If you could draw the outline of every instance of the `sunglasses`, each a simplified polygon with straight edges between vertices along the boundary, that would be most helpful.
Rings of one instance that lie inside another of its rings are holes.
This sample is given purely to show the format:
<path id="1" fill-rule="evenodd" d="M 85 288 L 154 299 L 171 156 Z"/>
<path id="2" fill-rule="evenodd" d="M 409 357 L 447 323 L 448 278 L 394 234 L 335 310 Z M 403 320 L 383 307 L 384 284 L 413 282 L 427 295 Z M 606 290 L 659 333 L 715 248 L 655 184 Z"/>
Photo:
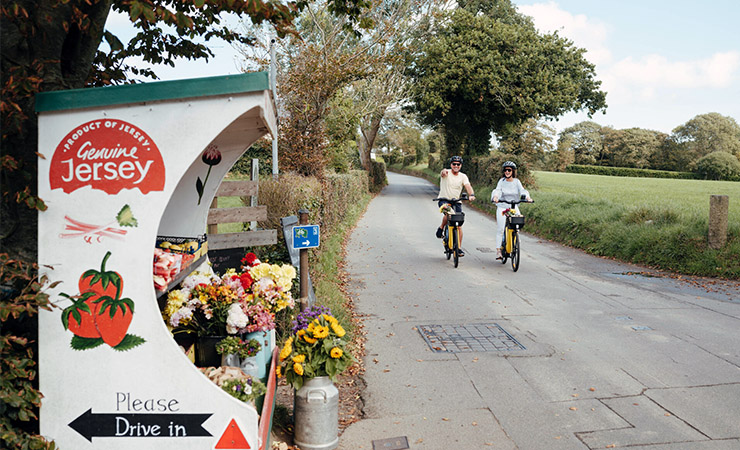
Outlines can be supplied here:
<path id="1" fill-rule="evenodd" d="M 461 163 L 452 163 L 451 166 L 461 166 Z"/>
<path id="2" fill-rule="evenodd" d="M 513 172 L 513 170 L 509 168 L 507 168 L 503 170 L 505 171 L 503 172 Z"/>

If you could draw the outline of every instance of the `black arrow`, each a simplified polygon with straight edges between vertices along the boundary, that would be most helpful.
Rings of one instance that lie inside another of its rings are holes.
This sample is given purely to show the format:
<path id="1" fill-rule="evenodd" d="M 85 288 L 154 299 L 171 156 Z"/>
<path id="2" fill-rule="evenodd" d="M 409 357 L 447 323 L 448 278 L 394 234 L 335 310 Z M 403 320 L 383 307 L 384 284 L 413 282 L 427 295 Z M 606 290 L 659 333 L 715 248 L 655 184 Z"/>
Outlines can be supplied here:
<path id="1" fill-rule="evenodd" d="M 68 425 L 92 443 L 92 437 L 114 437 L 118 438 L 131 437 L 196 437 L 213 436 L 201 426 L 213 413 L 191 414 L 175 414 L 125 413 L 121 414 L 113 413 L 92 413 L 91 407 Z"/>

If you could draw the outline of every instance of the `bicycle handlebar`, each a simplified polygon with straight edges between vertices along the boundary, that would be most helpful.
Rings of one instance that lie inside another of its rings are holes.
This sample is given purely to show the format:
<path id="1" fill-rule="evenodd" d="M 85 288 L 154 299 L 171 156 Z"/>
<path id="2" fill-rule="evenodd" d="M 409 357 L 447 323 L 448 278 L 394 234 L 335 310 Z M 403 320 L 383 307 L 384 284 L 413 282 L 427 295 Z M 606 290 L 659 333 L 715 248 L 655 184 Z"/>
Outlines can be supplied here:
<path id="1" fill-rule="evenodd" d="M 511 205 L 513 207 L 518 204 L 525 203 L 534 203 L 534 200 L 528 201 L 524 200 L 514 201 L 503 201 L 499 200 L 498 202 L 493 202 L 493 201 L 490 203 L 503 203 Z"/>
<path id="2" fill-rule="evenodd" d="M 440 197 L 441 198 L 434 198 L 431 200 L 436 201 L 445 201 L 454 204 L 462 203 L 462 201 L 469 201 L 469 199 L 467 198 L 453 199 L 444 198 Z"/>

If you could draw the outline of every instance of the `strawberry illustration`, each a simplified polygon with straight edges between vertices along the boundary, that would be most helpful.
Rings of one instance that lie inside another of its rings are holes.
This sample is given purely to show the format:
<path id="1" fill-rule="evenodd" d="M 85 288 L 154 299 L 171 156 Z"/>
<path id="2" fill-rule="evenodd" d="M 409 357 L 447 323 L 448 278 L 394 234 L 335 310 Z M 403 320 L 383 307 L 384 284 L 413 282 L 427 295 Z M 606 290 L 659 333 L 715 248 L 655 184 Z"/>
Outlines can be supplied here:
<path id="1" fill-rule="evenodd" d="M 128 298 L 112 298 L 109 296 L 102 296 L 98 300 L 100 307 L 95 318 L 95 322 L 98 331 L 104 342 L 112 347 L 114 347 L 121 343 L 126 336 L 130 324 L 133 318 L 134 308 L 134 304 L 132 300 Z"/>
<path id="2" fill-rule="evenodd" d="M 93 301 L 99 297 L 91 291 L 74 298 L 64 293 L 59 293 L 72 301 L 72 305 L 64 309 L 62 313 L 62 321 L 65 329 L 67 329 L 77 336 L 87 338 L 100 338 L 100 334 L 95 323 L 95 315 L 100 307 Z"/>
<path id="3" fill-rule="evenodd" d="M 123 286 L 123 280 L 118 272 L 112 271 L 106 271 L 106 263 L 111 254 L 109 250 L 104 257 L 101 264 L 100 270 L 91 269 L 84 272 L 80 278 L 79 283 L 79 287 L 80 293 L 93 292 L 101 296 L 107 296 L 115 298 L 122 292 Z"/>

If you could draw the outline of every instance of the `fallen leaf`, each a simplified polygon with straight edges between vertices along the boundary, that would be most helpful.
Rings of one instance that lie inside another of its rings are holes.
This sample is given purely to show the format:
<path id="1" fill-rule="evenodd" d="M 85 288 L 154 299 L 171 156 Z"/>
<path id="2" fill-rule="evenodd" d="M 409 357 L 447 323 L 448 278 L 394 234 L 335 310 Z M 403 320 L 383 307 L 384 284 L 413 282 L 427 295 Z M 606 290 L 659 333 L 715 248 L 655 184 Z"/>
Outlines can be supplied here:
<path id="1" fill-rule="evenodd" d="M 444 418 L 443 416 L 442 420 L 445 421 L 449 421 L 449 419 L 448 418 Z"/>
<path id="2" fill-rule="evenodd" d="M 477 426 L 478 425 L 477 422 L 473 421 L 475 422 L 472 422 L 472 426 Z"/>
<path id="3" fill-rule="evenodd" d="M 596 389 L 593 387 L 592 386 L 589 390 L 592 392 L 594 392 Z"/>
<path id="4" fill-rule="evenodd" d="M 575 407 L 570 407 L 569 409 L 573 411 L 575 411 L 578 409 Z"/>

